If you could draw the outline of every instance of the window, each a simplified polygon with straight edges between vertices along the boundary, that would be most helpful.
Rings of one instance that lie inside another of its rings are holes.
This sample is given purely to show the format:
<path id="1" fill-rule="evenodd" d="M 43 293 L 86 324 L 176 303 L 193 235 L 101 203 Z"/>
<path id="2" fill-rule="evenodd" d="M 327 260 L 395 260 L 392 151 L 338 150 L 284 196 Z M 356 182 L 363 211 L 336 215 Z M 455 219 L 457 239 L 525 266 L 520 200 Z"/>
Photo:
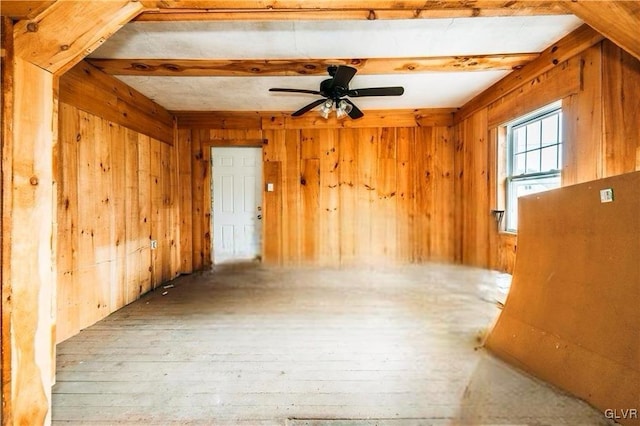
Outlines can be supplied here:
<path id="1" fill-rule="evenodd" d="M 560 101 L 550 105 L 518 119 L 506 125 L 507 139 L 507 164 L 506 193 L 506 231 L 517 231 L 518 207 L 518 197 L 536 193 L 560 187 L 561 183 L 560 176 L 562 165 L 562 114 Z"/>

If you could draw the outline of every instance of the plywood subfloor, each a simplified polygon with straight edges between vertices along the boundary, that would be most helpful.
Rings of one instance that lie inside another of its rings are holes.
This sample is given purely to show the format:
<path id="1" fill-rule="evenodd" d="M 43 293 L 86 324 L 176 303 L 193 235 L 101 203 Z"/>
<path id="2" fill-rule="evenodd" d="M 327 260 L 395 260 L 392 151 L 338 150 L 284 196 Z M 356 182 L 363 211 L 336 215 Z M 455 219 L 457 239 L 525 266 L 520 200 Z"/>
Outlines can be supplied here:
<path id="1" fill-rule="evenodd" d="M 504 285 L 504 275 L 482 270 L 442 265 L 410 266 L 392 269 L 275 269 L 248 265 L 220 267 L 213 271 L 182 277 L 115 313 L 58 346 L 57 384 L 53 388 L 53 423 L 93 424 L 340 425 L 440 425 L 457 424 L 608 425 L 602 414 L 583 403 L 521 373 L 478 348 L 478 338 L 499 313 L 494 299 L 500 298 L 499 286 Z"/>

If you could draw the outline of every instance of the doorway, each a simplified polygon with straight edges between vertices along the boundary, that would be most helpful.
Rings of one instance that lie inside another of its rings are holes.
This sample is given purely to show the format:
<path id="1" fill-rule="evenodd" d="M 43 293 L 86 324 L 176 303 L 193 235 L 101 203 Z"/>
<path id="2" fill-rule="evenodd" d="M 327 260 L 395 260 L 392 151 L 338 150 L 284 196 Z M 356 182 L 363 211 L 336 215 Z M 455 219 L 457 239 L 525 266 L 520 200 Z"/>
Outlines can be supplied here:
<path id="1" fill-rule="evenodd" d="M 212 182 L 211 187 L 213 240 L 212 245 L 212 264 L 229 263 L 233 262 L 260 259 L 261 255 L 262 191 L 262 149 L 253 147 L 211 147 L 211 169 Z"/>

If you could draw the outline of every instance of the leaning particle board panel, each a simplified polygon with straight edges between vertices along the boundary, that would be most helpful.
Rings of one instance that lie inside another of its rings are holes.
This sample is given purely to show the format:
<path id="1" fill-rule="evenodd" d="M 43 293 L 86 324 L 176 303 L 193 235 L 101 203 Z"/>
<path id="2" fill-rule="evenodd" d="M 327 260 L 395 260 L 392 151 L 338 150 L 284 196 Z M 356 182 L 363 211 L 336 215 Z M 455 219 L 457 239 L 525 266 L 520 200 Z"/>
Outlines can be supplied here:
<path id="1" fill-rule="evenodd" d="M 587 401 L 602 410 L 613 409 L 618 413 L 638 407 L 640 400 L 640 194 L 640 172 L 634 172 L 521 198 L 519 211 L 518 254 L 510 292 L 503 311 L 486 342 L 488 348 L 507 361 Z M 613 192 L 613 202 L 601 202 L 601 191 L 610 188 Z M 639 425 L 640 420 L 619 419 L 620 423 Z"/>

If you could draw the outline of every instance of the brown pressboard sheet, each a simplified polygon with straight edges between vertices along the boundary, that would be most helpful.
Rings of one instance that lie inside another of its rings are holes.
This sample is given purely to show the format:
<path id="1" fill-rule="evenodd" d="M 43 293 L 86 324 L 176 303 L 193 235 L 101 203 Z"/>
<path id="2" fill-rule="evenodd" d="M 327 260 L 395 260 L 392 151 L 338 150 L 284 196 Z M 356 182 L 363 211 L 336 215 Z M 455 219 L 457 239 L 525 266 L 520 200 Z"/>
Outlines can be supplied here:
<path id="1" fill-rule="evenodd" d="M 485 344 L 489 349 L 507 361 L 587 401 L 609 415 L 613 413 L 621 424 L 640 425 L 640 418 L 623 418 L 625 414 L 632 417 L 634 408 L 640 417 L 640 171 L 519 198 L 518 250 L 511 288 L 504 309 Z M 601 190 L 613 190 L 613 202 L 601 202 Z"/>

